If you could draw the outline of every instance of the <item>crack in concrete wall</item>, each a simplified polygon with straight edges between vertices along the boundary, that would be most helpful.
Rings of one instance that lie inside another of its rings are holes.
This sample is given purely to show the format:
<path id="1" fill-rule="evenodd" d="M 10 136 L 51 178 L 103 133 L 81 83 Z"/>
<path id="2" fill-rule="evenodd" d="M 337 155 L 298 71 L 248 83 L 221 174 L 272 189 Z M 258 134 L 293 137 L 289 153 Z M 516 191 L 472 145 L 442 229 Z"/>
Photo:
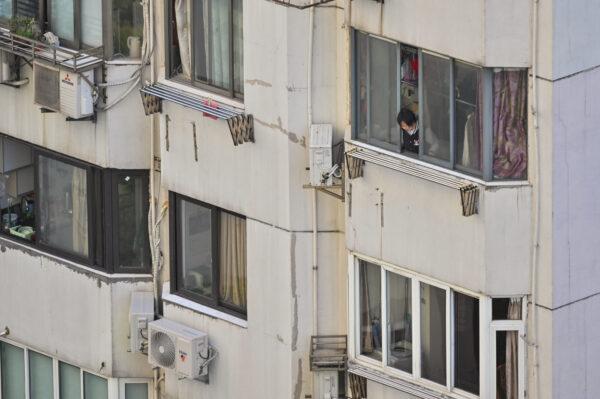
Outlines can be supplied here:
<path id="1" fill-rule="evenodd" d="M 255 117 L 253 120 L 264 126 L 278 131 L 286 135 L 291 142 L 301 145 L 302 147 L 306 147 L 305 137 L 301 135 L 292 132 L 284 128 L 283 127 L 281 117 L 277 117 L 277 123 L 269 123 L 261 120 Z"/>
<path id="2" fill-rule="evenodd" d="M 263 80 L 257 79 L 248 79 L 244 82 L 250 85 L 254 85 L 264 87 L 272 87 L 272 84 Z"/>
<path id="3" fill-rule="evenodd" d="M 303 374 L 302 363 L 302 359 L 298 359 L 297 374 L 296 381 L 294 387 L 294 394 L 293 398 L 296 399 L 300 399 L 302 392 L 302 382 Z"/>

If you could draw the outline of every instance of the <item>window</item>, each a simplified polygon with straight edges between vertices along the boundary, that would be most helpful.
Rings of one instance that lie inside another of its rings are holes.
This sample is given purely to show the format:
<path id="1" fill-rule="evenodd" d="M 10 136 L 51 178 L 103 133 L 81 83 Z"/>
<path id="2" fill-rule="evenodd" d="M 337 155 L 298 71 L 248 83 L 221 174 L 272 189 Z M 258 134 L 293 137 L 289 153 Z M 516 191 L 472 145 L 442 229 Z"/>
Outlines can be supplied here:
<path id="1" fill-rule="evenodd" d="M 81 382 L 80 369 L 67 363 L 59 362 L 59 393 L 60 399 L 79 399 L 81 396 Z"/>
<path id="2" fill-rule="evenodd" d="M 189 0 L 175 1 L 170 1 L 169 34 L 169 53 L 170 73 L 171 77 L 177 78 L 230 97 L 243 98 L 243 11 L 242 0 L 207 0 L 193 1 Z"/>
<path id="3" fill-rule="evenodd" d="M 355 139 L 389 150 L 488 180 L 523 179 L 527 178 L 527 71 L 523 69 L 494 69 L 481 67 L 364 33 L 354 31 L 354 89 L 353 134 Z"/>
<path id="4" fill-rule="evenodd" d="M 25 388 L 25 370 L 24 349 L 2 342 L 0 342 L 0 361 L 2 397 L 4 398 L 19 399 L 25 399 L 26 395 Z"/>
<path id="5" fill-rule="evenodd" d="M 53 365 L 52 358 L 30 350 L 28 351 L 29 359 L 29 381 L 30 399 L 53 399 Z"/>
<path id="6" fill-rule="evenodd" d="M 0 232 L 57 254 L 110 272 L 129 273 L 144 273 L 150 270 L 150 261 L 147 222 L 148 206 L 148 172 L 141 170 L 123 170 L 103 169 L 0 135 Z"/>
<path id="7" fill-rule="evenodd" d="M 481 392 L 481 359 L 490 359 L 488 366 L 492 371 L 503 365 L 498 378 L 500 390 L 512 389 L 512 392 L 521 392 L 516 379 L 523 365 L 524 351 L 515 340 L 517 333 L 504 333 L 486 348 L 481 349 L 483 320 L 491 320 L 486 327 L 485 334 L 522 328 L 522 303 L 520 298 L 493 300 L 463 292 L 387 265 L 381 265 L 358 258 L 353 266 L 355 326 L 350 329 L 354 340 L 353 352 L 355 359 L 365 365 L 376 367 L 392 376 L 409 379 L 445 393 L 453 392 L 463 396 L 488 396 Z M 504 320 L 492 319 L 492 314 L 509 318 L 513 324 L 507 325 Z M 523 399 L 508 395 L 497 399 Z"/>
<path id="8" fill-rule="evenodd" d="M 46 0 L 49 2 L 48 7 L 48 29 L 58 36 L 61 40 L 61 45 L 67 47 L 78 49 L 88 47 L 98 47 L 103 44 L 102 35 L 102 8 L 103 2 L 96 0 Z"/>
<path id="9" fill-rule="evenodd" d="M 171 192 L 171 227 L 171 252 L 172 262 L 171 291 L 196 301 L 245 318 L 246 312 L 246 222 L 244 217 Z"/>
<path id="10" fill-rule="evenodd" d="M 137 1 L 125 0 L 112 0 L 112 38 L 113 58 L 120 58 L 139 59 L 141 56 L 141 45 L 143 33 L 143 9 L 141 3 Z"/>
<path id="11" fill-rule="evenodd" d="M 39 11 L 39 0 L 0 0 L 0 22 L 6 23 L 9 20 L 14 17 L 29 18 L 38 19 Z"/>

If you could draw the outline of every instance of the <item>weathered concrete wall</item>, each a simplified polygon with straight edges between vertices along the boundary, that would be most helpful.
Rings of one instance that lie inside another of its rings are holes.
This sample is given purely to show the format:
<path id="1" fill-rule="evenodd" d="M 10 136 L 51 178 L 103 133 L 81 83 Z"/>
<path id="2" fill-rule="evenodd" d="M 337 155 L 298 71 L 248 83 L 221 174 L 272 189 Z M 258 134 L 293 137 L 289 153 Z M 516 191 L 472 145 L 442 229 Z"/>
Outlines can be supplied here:
<path id="1" fill-rule="evenodd" d="M 114 278 L 99 274 L 77 265 L 44 254 L 4 239 L 0 239 L 0 324 L 10 328 L 9 339 L 49 354 L 72 364 L 95 371 L 107 377 L 151 377 L 151 370 L 144 355 L 128 353 L 129 313 L 130 294 L 134 291 L 152 291 L 152 285 L 148 277 Z"/>
<path id="2" fill-rule="evenodd" d="M 149 149 L 148 120 L 145 118 L 138 91 L 134 90 L 123 102 L 106 112 L 99 111 L 97 123 L 87 121 L 67 122 L 65 115 L 57 113 L 41 113 L 39 106 L 34 104 L 34 96 L 33 73 L 30 67 L 26 66 L 21 69 L 23 77 L 29 78 L 30 83 L 18 89 L 7 86 L 0 86 L 0 108 L 3 116 L 0 120 L 0 132 L 85 161 L 104 167 L 139 169 L 149 169 Z M 107 67 L 108 82 L 118 82 L 126 80 L 139 65 L 112 65 Z M 108 88 L 108 99 L 109 103 L 127 89 L 128 85 Z"/>

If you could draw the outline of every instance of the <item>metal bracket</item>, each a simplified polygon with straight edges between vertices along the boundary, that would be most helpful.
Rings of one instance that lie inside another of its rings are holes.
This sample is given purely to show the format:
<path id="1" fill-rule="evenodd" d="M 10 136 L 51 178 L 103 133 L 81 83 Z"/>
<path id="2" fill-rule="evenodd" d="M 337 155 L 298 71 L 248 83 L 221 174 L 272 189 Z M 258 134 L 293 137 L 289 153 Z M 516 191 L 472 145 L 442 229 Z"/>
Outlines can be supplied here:
<path id="1" fill-rule="evenodd" d="M 351 180 L 363 176 L 363 167 L 366 161 L 351 156 L 351 153 L 356 150 L 352 150 L 345 153 L 346 167 L 348 174 L 348 178 Z"/>
<path id="2" fill-rule="evenodd" d="M 97 121 L 97 114 L 95 110 L 94 113 L 91 115 L 85 117 L 79 118 L 66 117 L 65 120 L 68 122 L 74 122 L 89 121 L 93 123 L 96 123 Z"/>
<path id="3" fill-rule="evenodd" d="M 470 216 L 478 213 L 479 191 L 478 185 L 471 184 L 466 186 L 460 187 L 460 191 L 462 210 L 463 216 Z"/>
<path id="4" fill-rule="evenodd" d="M 308 185 L 303 185 L 303 188 L 308 189 L 314 189 L 318 191 L 322 192 L 342 201 L 343 202 L 345 202 L 344 191 L 344 187 L 342 183 L 342 185 L 322 186 L 315 186 L 307 184 Z M 327 188 L 339 189 L 341 192 L 341 194 L 339 194 Z"/>
<path id="5" fill-rule="evenodd" d="M 240 145 L 246 142 L 255 142 L 254 133 L 254 129 L 253 116 L 249 115 L 241 114 L 228 118 L 227 121 L 228 125 L 234 145 L 235 146 Z"/>
<path id="6" fill-rule="evenodd" d="M 145 114 L 147 116 L 153 114 L 162 112 L 162 99 L 156 96 L 140 91 L 141 96 Z"/>
<path id="7" fill-rule="evenodd" d="M 294 0 L 269 0 L 272 2 L 276 4 L 298 9 L 303 10 L 312 7 L 314 7 L 331 2 L 332 0 L 317 0 L 311 3 L 310 2 L 302 3 L 298 3 Z"/>

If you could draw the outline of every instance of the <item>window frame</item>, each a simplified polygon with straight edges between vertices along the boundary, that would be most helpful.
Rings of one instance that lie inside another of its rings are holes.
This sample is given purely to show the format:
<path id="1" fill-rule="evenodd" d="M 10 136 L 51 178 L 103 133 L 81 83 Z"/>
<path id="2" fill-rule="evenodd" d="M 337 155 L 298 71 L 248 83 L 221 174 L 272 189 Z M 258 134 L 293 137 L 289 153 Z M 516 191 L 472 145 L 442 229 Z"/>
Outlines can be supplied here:
<path id="1" fill-rule="evenodd" d="M 486 393 L 491 389 L 491 363 L 496 361 L 490 345 L 492 326 L 499 321 L 492 322 L 492 298 L 449 284 L 443 283 L 403 268 L 375 259 L 355 253 L 348 254 L 349 273 L 349 351 L 350 359 L 366 367 L 374 368 L 393 378 L 399 378 L 456 398 L 479 399 L 487 397 Z M 446 298 L 446 386 L 421 377 L 421 335 L 420 288 L 421 282 L 445 290 Z M 455 326 L 454 293 L 459 293 L 479 300 L 479 396 L 455 387 L 455 341 L 454 332 Z M 411 279 L 412 325 L 412 373 L 400 370 L 388 365 L 389 338 L 387 290 L 386 271 Z M 382 304 L 382 360 L 378 361 L 360 354 L 360 329 L 361 325 L 360 314 L 360 261 L 372 263 L 380 268 L 382 290 L 381 294 Z M 525 371 L 524 357 L 519 358 L 520 373 Z M 509 322 L 524 325 L 525 313 L 522 313 L 522 319 Z M 526 302 L 523 298 L 523 307 Z"/>
<path id="2" fill-rule="evenodd" d="M 30 378 L 29 353 L 32 352 L 48 357 L 52 360 L 53 399 L 60 399 L 60 364 L 62 363 L 79 369 L 80 393 L 80 399 L 84 399 L 84 374 L 89 374 L 103 379 L 107 382 L 108 390 L 108 394 L 107 399 L 126 399 L 124 389 L 125 384 L 130 383 L 143 383 L 148 384 L 148 399 L 152 399 L 152 391 L 153 383 L 151 378 L 146 378 L 142 377 L 136 378 L 110 378 L 88 369 L 71 363 L 53 355 L 5 338 L 0 338 L 0 345 L 6 344 L 23 350 L 24 363 L 25 389 L 26 398 L 30 398 Z M 2 396 L 1 377 L 0 380 L 0 399 L 4 399 Z M 0 377 L 2 370 L 2 365 L 0 361 Z"/>
<path id="3" fill-rule="evenodd" d="M 234 85 L 235 71 L 233 21 L 233 0 L 225 0 L 230 2 L 229 13 L 229 22 L 230 26 L 229 37 L 230 79 L 231 85 L 231 89 L 224 89 L 199 80 L 195 78 L 196 50 L 194 45 L 190 46 L 190 53 L 191 63 L 190 67 L 191 75 L 189 80 L 174 73 L 174 55 L 172 50 L 173 36 L 173 31 L 176 30 L 176 21 L 173 12 L 173 8 L 174 0 L 169 0 L 164 2 L 165 28 L 164 39 L 166 44 L 165 49 L 165 64 L 166 78 L 175 82 L 192 86 L 205 91 L 226 97 L 233 100 L 244 101 L 244 93 L 236 93 Z M 191 0 L 191 24 L 190 39 L 192 43 L 196 41 L 197 29 L 194 23 L 197 6 L 197 1 Z M 243 86 L 245 80 L 241 79 Z"/>
<path id="4" fill-rule="evenodd" d="M 11 136 L 0 133 L 0 140 L 10 140 L 30 148 L 33 160 L 31 165 L 34 171 L 35 215 L 35 228 L 37 233 L 40 225 L 41 205 L 39 199 L 39 155 L 44 157 L 86 170 L 88 219 L 88 258 L 41 243 L 37 240 L 32 241 L 7 233 L 0 229 L 0 238 L 10 239 L 52 255 L 72 261 L 105 273 L 148 274 L 151 270 L 151 257 L 149 264 L 145 267 L 124 270 L 118 267 L 118 247 L 118 243 L 115 239 L 118 226 L 118 196 L 113 189 L 113 184 L 120 175 L 124 174 L 142 176 L 149 185 L 149 171 L 142 169 L 119 169 L 103 168 L 39 146 Z M 149 191 L 144 189 L 144 195 L 143 206 L 149 211 Z M 149 240 L 147 248 L 150 257 Z"/>
<path id="5" fill-rule="evenodd" d="M 219 258 L 220 241 L 219 237 L 220 225 L 220 213 L 226 213 L 247 220 L 247 218 L 243 215 L 220 208 L 214 205 L 171 191 L 169 191 L 169 230 L 170 274 L 170 292 L 184 298 L 234 316 L 243 320 L 247 320 L 247 309 L 242 309 L 226 303 L 220 300 L 220 296 L 219 289 L 220 285 Z M 213 265 L 212 270 L 212 291 L 213 299 L 191 291 L 183 287 L 180 258 L 181 248 L 182 241 L 179 236 L 179 219 L 180 215 L 178 202 L 180 200 L 209 209 L 211 212 L 211 246 Z"/>
<path id="6" fill-rule="evenodd" d="M 352 106 L 351 105 L 352 140 L 386 150 L 410 159 L 417 159 L 430 164 L 478 178 L 487 182 L 500 181 L 527 181 L 528 173 L 521 179 L 494 179 L 493 172 L 493 79 L 494 68 L 485 67 L 437 53 L 429 50 L 412 46 L 357 29 L 352 29 L 351 34 L 351 66 L 350 66 Z M 369 133 L 370 97 L 370 77 L 369 70 L 370 62 L 369 45 L 367 45 L 367 101 L 366 132 L 360 133 L 358 123 L 360 86 L 357 81 L 358 73 L 357 38 L 359 34 L 364 35 L 367 40 L 375 39 L 395 44 L 397 49 L 397 106 L 399 110 L 403 107 L 401 95 L 401 66 L 399 61 L 404 47 L 412 47 L 417 49 L 419 60 L 418 80 L 419 116 L 419 153 L 414 155 L 401 151 L 402 141 L 402 135 L 398 125 L 399 145 L 394 145 L 380 142 L 371 138 Z M 481 161 L 482 167 L 481 171 L 459 165 L 457 161 L 457 138 L 455 122 L 456 112 L 455 108 L 456 64 L 461 64 L 477 68 L 481 71 L 483 104 L 481 104 L 483 117 L 482 124 Z M 447 59 L 450 63 L 449 70 L 449 123 L 448 130 L 450 150 L 450 160 L 446 161 L 424 154 L 424 147 L 425 131 L 423 123 L 424 103 L 423 54 Z M 360 137 L 361 134 L 366 135 L 366 139 Z"/>

